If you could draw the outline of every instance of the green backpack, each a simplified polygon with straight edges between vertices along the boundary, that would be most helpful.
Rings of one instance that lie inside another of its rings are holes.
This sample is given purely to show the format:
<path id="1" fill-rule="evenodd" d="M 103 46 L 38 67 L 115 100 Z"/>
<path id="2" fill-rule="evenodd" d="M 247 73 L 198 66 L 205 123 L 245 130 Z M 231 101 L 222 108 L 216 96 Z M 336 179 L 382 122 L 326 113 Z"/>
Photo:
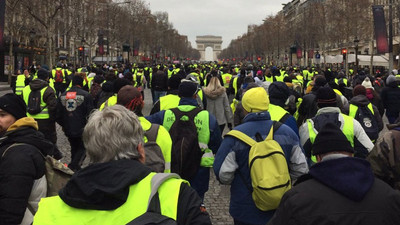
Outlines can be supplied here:
<path id="1" fill-rule="evenodd" d="M 265 211 L 273 210 L 278 207 L 282 197 L 286 191 L 288 191 L 291 187 L 291 181 L 288 168 L 288 164 L 286 160 L 285 155 L 279 143 L 272 139 L 274 131 L 278 129 L 281 124 L 276 122 L 274 122 L 266 139 L 262 140 L 261 135 L 258 134 L 260 141 L 256 141 L 242 132 L 235 129 L 226 134 L 235 137 L 252 147 L 249 152 L 249 167 L 252 184 L 252 197 L 258 209 Z"/>

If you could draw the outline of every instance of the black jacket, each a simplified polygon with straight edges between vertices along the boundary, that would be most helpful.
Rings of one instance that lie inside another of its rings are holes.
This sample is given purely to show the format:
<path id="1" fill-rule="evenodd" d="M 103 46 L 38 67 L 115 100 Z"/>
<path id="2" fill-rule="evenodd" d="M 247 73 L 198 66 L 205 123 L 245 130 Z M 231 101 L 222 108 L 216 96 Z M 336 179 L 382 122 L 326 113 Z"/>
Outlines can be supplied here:
<path id="1" fill-rule="evenodd" d="M 82 209 L 108 210 L 112 210 L 117 208 L 124 204 L 129 194 L 129 187 L 134 184 L 139 182 L 152 171 L 136 160 L 126 160 L 121 160 L 104 163 L 99 163 L 91 165 L 77 172 L 60 192 L 60 198 L 67 204 L 72 207 Z M 212 224 L 207 213 L 201 213 L 200 208 L 201 200 L 195 191 L 186 184 L 182 183 L 178 200 L 177 221 L 179 225 L 191 225 Z"/>
<path id="2" fill-rule="evenodd" d="M 24 118 L 14 123 L 19 125 L 14 129 L 6 132 L 0 139 L 0 168 L 0 224 L 20 224 L 23 218 L 34 181 L 42 177 L 45 172 L 45 162 L 40 152 L 44 155 L 53 155 L 54 145 L 49 141 L 43 138 L 43 134 L 30 125 L 36 122 L 31 118 Z M 27 144 L 12 147 L 2 156 L 5 150 L 14 143 L 22 143 Z M 23 121 L 30 121 L 30 123 L 26 123 Z"/>
<path id="3" fill-rule="evenodd" d="M 396 82 L 392 82 L 392 83 L 383 88 L 381 92 L 381 98 L 383 105 L 386 110 L 386 115 L 394 117 L 398 116 L 400 112 L 400 88 L 398 87 L 397 86 Z"/>
<path id="4" fill-rule="evenodd" d="M 311 224 L 326 225 L 330 224 L 353 225 L 374 225 L 378 224 L 393 225 L 399 224 L 400 218 L 400 192 L 393 189 L 387 184 L 373 176 L 370 165 L 366 160 L 349 157 L 323 161 L 316 164 L 310 168 L 310 172 L 299 179 L 293 188 L 284 195 L 278 208 L 274 216 L 267 225 L 274 225 L 278 224 L 287 225 L 300 225 Z"/>
<path id="5" fill-rule="evenodd" d="M 151 86 L 154 91 L 167 91 L 168 89 L 168 76 L 164 71 L 160 70 L 155 73 L 154 72 L 151 81 Z"/>
<path id="6" fill-rule="evenodd" d="M 79 137 L 82 135 L 84 126 L 85 126 L 89 115 L 94 108 L 92 96 L 86 91 L 77 86 L 73 86 L 71 89 L 63 93 L 60 97 L 58 102 L 57 115 L 57 122 L 62 126 L 66 136 L 69 137 Z M 69 98 L 67 95 L 74 96 Z"/>
<path id="7" fill-rule="evenodd" d="M 113 95 L 114 95 L 113 88 L 113 81 L 105 81 L 107 82 L 103 83 L 101 92 L 98 95 L 97 99 L 97 103 L 96 108 L 100 108 L 100 107 L 107 99 Z"/>

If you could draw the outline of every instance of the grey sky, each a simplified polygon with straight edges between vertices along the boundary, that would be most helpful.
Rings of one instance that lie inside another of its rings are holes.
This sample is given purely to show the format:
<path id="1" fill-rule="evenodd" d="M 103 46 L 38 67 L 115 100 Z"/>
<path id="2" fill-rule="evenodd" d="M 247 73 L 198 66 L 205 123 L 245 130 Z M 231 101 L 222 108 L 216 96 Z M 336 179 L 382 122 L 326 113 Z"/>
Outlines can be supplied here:
<path id="1" fill-rule="evenodd" d="M 287 3 L 291 0 L 145 0 L 150 6 L 152 13 L 159 11 L 166 11 L 169 15 L 169 20 L 181 35 L 187 35 L 194 48 L 196 47 L 195 40 L 196 36 L 207 35 L 211 35 L 222 36 L 223 40 L 222 48 L 225 48 L 229 45 L 230 41 L 247 32 L 247 26 L 250 24 L 261 24 L 263 19 L 270 15 L 274 15 L 283 8 L 282 3 Z"/>

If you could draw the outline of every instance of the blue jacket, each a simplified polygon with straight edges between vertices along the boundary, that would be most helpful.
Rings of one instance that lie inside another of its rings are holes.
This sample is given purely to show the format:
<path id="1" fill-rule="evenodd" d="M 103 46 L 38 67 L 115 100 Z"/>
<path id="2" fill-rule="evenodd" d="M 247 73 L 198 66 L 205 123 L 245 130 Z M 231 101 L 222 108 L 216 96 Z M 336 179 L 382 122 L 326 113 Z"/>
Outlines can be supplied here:
<path id="1" fill-rule="evenodd" d="M 204 194 L 208 191 L 209 179 L 210 177 L 209 168 L 204 167 L 200 167 L 200 168 L 196 176 L 191 180 L 189 180 L 191 187 L 197 191 L 201 198 L 204 198 Z M 209 118 L 210 140 L 207 147 L 213 151 L 214 155 L 217 151 L 222 141 L 222 138 L 220 134 L 220 130 L 216 119 L 213 115 L 209 113 Z M 154 123 L 162 125 L 164 120 L 165 110 L 163 110 L 147 117 L 144 117 L 152 123 Z M 190 98 L 181 98 L 179 105 L 188 105 L 197 106 L 197 100 Z"/>
<path id="2" fill-rule="evenodd" d="M 256 224 L 261 224 L 265 225 L 273 215 L 275 210 L 264 212 L 256 207 L 253 201 L 250 189 L 251 185 L 250 171 L 248 165 L 248 156 L 250 148 L 247 144 L 231 136 L 226 136 L 223 141 L 216 155 L 214 165 L 214 171 L 218 180 L 222 183 L 227 184 L 231 184 L 230 213 L 234 219 L 245 223 Z M 298 137 L 291 128 L 283 124 L 274 133 L 273 139 L 280 144 L 285 154 L 287 160 L 292 181 L 296 179 L 303 174 L 308 173 L 308 168 L 304 154 L 300 146 Z M 264 139 L 265 139 L 273 123 L 268 112 L 263 112 L 259 113 L 250 113 L 244 119 L 244 123 L 234 128 L 240 131 L 255 139 L 256 133 L 260 133 Z"/>

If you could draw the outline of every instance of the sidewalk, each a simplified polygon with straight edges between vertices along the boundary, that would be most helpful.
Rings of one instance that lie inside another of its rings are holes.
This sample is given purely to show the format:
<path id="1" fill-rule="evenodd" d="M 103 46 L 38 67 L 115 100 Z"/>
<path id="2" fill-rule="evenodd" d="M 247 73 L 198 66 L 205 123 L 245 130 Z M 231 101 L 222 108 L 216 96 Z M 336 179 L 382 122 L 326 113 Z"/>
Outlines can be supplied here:
<path id="1" fill-rule="evenodd" d="M 11 90 L 11 89 L 10 85 L 6 82 L 0 82 L 0 91 L 4 91 Z"/>

